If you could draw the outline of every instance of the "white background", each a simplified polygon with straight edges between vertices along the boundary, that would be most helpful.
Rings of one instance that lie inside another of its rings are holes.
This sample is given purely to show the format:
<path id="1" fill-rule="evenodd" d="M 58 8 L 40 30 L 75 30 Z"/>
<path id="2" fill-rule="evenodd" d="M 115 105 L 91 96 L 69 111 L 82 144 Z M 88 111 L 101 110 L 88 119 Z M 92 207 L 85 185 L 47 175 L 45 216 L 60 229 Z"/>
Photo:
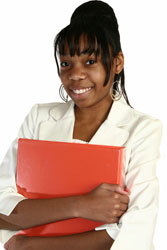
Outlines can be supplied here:
<path id="1" fill-rule="evenodd" d="M 60 101 L 58 94 L 58 89 L 60 85 L 60 81 L 57 75 L 56 66 L 53 54 L 53 41 L 58 31 L 68 24 L 72 13 L 77 6 L 85 1 L 72 0 L 68 1 L 44 0 L 0 0 L 0 161 L 2 160 L 5 153 L 10 144 L 17 134 L 19 128 L 25 116 L 29 111 L 33 104 L 38 103 Z M 167 202 L 166 193 L 167 167 L 166 146 L 167 104 L 166 87 L 167 83 L 166 74 L 167 42 L 166 29 L 167 17 L 166 13 L 167 9 L 165 0 L 142 0 L 138 1 L 130 0 L 108 0 L 107 2 L 113 7 L 117 16 L 120 28 L 122 47 L 125 57 L 125 65 L 126 87 L 129 99 L 131 104 L 134 108 L 158 118 L 162 120 L 164 129 L 161 147 L 161 158 L 159 162 L 157 172 L 160 182 L 160 206 L 157 226 L 154 239 L 156 250 L 164 250 L 166 243 L 166 230 L 165 226 L 167 222 Z"/>

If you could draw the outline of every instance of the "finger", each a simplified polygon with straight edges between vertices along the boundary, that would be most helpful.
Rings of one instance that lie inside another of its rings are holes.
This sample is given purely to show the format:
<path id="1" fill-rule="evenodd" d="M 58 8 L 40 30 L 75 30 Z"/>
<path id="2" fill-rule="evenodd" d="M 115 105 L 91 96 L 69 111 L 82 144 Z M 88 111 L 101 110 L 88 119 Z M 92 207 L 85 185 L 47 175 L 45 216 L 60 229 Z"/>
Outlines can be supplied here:
<path id="1" fill-rule="evenodd" d="M 127 210 L 128 206 L 128 204 L 124 203 L 116 203 L 114 206 L 114 212 L 116 210 L 125 212 Z"/>
<path id="2" fill-rule="evenodd" d="M 125 195 L 120 195 L 120 202 L 123 203 L 128 204 L 130 199 L 129 200 L 129 196 Z"/>
<path id="3" fill-rule="evenodd" d="M 8 250 L 12 247 L 10 247 L 14 241 L 16 236 L 15 235 L 13 236 L 4 244 L 4 248 L 7 250 Z"/>
<path id="4" fill-rule="evenodd" d="M 112 217 L 110 221 L 106 223 L 110 224 L 117 223 L 119 222 L 119 217 Z"/>
<path id="5" fill-rule="evenodd" d="M 115 212 L 115 215 L 113 215 L 117 218 L 120 218 L 125 212 L 125 211 L 118 210 L 113 212 Z"/>
<path id="6" fill-rule="evenodd" d="M 125 192 L 124 190 L 122 186 L 121 188 L 121 186 L 117 184 L 104 183 L 103 182 L 100 186 L 105 189 L 113 192 L 117 192 L 123 194 L 127 194 L 126 190 Z"/>
<path id="7" fill-rule="evenodd" d="M 115 191 L 121 194 L 125 195 L 129 195 L 129 193 L 127 189 L 122 187 L 119 185 L 118 185 Z"/>
<path id="8" fill-rule="evenodd" d="M 4 249 L 7 250 L 8 250 L 8 244 L 6 242 L 4 245 Z"/>
<path id="9" fill-rule="evenodd" d="M 130 189 L 126 187 L 124 189 L 125 193 L 126 191 L 130 196 L 131 192 Z"/>
<path id="10" fill-rule="evenodd" d="M 124 212 L 127 211 L 128 207 L 128 205 L 123 203 L 121 203 L 120 206 L 119 210 Z"/>
<path id="11" fill-rule="evenodd" d="M 117 193 L 122 194 L 129 195 L 130 194 L 128 190 L 127 188 L 126 190 L 126 188 L 119 185 L 115 185 L 117 184 L 113 185 L 112 183 L 112 188 L 111 186 L 112 191 L 119 192 Z"/>

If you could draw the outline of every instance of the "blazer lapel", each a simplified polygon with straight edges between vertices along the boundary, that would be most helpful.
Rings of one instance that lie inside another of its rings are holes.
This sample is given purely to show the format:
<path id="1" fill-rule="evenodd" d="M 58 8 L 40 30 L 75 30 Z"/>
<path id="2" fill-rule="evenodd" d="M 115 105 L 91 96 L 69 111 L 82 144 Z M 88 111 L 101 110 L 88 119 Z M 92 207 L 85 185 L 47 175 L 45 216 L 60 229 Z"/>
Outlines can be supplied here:
<path id="1" fill-rule="evenodd" d="M 112 106 L 109 114 L 107 118 L 92 138 L 89 143 L 92 144 L 98 144 L 118 146 L 124 146 L 129 136 L 129 133 L 126 125 L 131 121 L 132 117 L 132 110 L 126 103 L 122 97 L 121 100 L 114 102 Z M 39 139 L 42 140 L 60 141 L 65 142 L 72 142 L 73 138 L 73 132 L 75 119 L 74 110 L 74 104 L 71 100 L 69 103 L 63 105 L 58 108 L 55 107 L 50 110 L 50 116 L 49 120 L 41 123 L 39 131 Z"/>
<path id="2" fill-rule="evenodd" d="M 126 103 L 122 97 L 119 101 L 115 101 L 112 106 L 108 116 L 104 123 L 101 126 L 96 133 L 92 138 L 90 142 L 92 144 L 99 144 L 117 146 L 124 146 L 129 136 L 129 132 L 126 125 L 130 122 L 133 116 L 132 109 Z"/>
<path id="3" fill-rule="evenodd" d="M 50 111 L 50 117 L 48 121 L 45 121 L 40 124 L 39 135 L 39 139 L 42 140 L 57 141 L 68 142 L 72 142 L 73 134 L 74 123 L 75 119 L 74 112 L 74 103 L 72 102 L 67 103 L 69 104 L 65 104 L 61 106 L 58 107 L 60 108 L 52 108 Z"/>
<path id="4" fill-rule="evenodd" d="M 129 136 L 129 132 L 126 130 L 122 128 L 117 127 L 113 125 L 107 124 L 103 124 L 92 138 L 89 143 L 92 144 L 113 145 L 111 146 L 124 146 Z"/>

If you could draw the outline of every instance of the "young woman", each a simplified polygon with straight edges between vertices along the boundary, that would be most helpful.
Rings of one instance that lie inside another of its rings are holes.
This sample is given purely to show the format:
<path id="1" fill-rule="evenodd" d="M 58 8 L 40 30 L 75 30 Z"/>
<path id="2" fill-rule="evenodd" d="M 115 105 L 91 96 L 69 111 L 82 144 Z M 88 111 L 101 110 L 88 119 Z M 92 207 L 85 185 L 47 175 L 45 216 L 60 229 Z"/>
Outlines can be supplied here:
<path id="1" fill-rule="evenodd" d="M 52 103 L 35 105 L 26 118 L 22 125 L 17 138 L 11 146 L 1 166 L 0 173 L 0 216 L 1 240 L 6 242 L 5 249 L 12 250 L 32 249 L 36 250 L 57 249 L 62 250 L 66 249 L 115 250 L 153 250 L 153 236 L 157 212 L 158 183 L 155 171 L 155 167 L 159 156 L 159 147 L 161 135 L 161 124 L 159 120 L 137 111 L 130 106 L 124 84 L 124 57 L 121 47 L 117 21 L 113 9 L 107 4 L 101 1 L 89 1 L 78 7 L 72 15 L 70 24 L 57 35 L 55 41 L 55 57 L 61 81 L 60 93 L 66 103 Z M 24 138 L 44 140 L 110 145 L 126 147 L 125 183 L 128 193 L 123 190 L 120 186 L 104 183 L 85 195 L 51 199 L 39 200 L 26 199 L 17 193 L 15 180 L 17 149 L 18 138 Z M 93 231 L 69 236 L 57 237 L 38 237 L 12 236 L 18 230 L 73 217 L 81 217 L 104 222 L 104 225 Z M 67 101 L 69 96 L 72 101 Z"/>

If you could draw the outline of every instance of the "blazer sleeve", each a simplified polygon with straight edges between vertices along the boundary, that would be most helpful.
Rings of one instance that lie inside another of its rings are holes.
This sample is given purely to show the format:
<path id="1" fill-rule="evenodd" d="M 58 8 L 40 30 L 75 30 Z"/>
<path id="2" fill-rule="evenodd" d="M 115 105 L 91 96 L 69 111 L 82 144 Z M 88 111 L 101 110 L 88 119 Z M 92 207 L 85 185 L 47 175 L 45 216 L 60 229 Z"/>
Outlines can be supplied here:
<path id="1" fill-rule="evenodd" d="M 157 215 L 158 205 L 158 196 L 159 190 L 158 181 L 156 175 L 156 165 L 160 155 L 160 145 L 162 130 L 162 125 L 160 121 L 155 119 L 148 119 L 141 123 L 137 128 L 132 141 L 130 156 L 126 176 L 126 184 L 127 188 L 131 191 L 130 196 L 130 200 L 128 209 L 126 213 L 122 216 L 118 225 L 120 229 L 119 233 L 111 248 L 113 250 L 153 250 L 153 238 Z"/>
<path id="2" fill-rule="evenodd" d="M 16 174 L 17 154 L 18 142 L 18 138 L 22 138 L 26 138 L 33 139 L 33 136 L 35 127 L 35 123 L 37 115 L 37 105 L 34 105 L 34 106 L 31 111 L 27 116 L 24 121 L 19 131 L 18 137 L 14 140 L 9 149 L 0 166 L 0 213 L 8 216 L 13 210 L 17 204 L 25 198 L 21 195 L 17 193 L 16 182 L 15 178 Z"/>

